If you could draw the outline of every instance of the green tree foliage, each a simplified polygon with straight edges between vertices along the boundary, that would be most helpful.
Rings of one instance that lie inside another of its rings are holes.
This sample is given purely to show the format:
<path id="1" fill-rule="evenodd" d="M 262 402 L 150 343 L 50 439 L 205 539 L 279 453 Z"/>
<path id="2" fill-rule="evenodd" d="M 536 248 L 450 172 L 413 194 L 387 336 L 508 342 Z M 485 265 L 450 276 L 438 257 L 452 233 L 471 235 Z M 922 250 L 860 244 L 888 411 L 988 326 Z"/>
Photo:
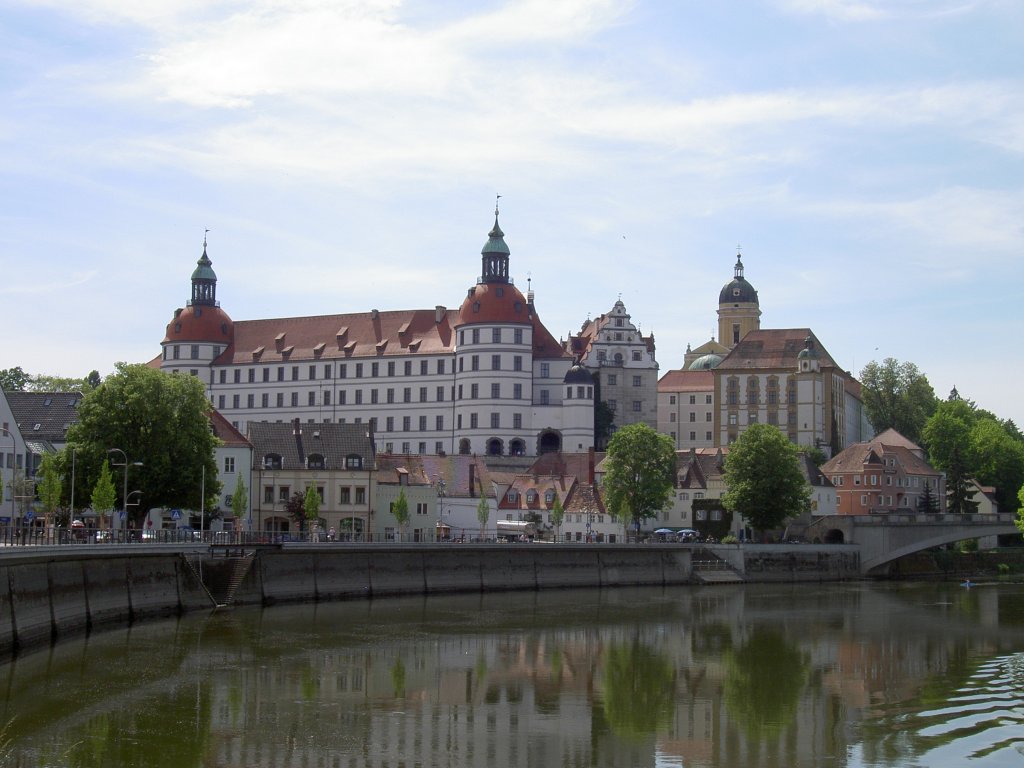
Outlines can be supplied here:
<path id="1" fill-rule="evenodd" d="M 304 516 L 307 527 L 312 531 L 319 519 L 319 512 L 321 504 L 321 497 L 316 485 L 310 484 L 304 496 L 303 503 L 303 508 Z"/>
<path id="2" fill-rule="evenodd" d="M 220 490 L 213 450 L 218 442 L 211 429 L 208 417 L 210 406 L 199 377 L 168 375 L 145 365 L 130 365 L 119 363 L 115 372 L 95 390 L 85 396 L 78 410 L 80 421 L 69 429 L 69 444 L 76 448 L 78 471 L 86 487 L 95 482 L 101 464 L 113 448 L 124 450 L 129 463 L 142 462 L 142 466 L 129 466 L 129 490 L 138 489 L 143 492 L 141 510 L 157 507 L 199 509 L 214 509 Z M 116 463 L 123 460 L 119 452 L 109 454 Z"/>
<path id="3" fill-rule="evenodd" d="M 0 388 L 4 391 L 25 391 L 29 382 L 29 377 L 20 367 L 0 370 Z"/>
<path id="4" fill-rule="evenodd" d="M 892 427 L 912 441 L 918 442 L 925 423 L 936 407 L 936 396 L 927 378 L 912 362 L 901 363 L 890 356 L 880 363 L 873 361 L 867 364 L 861 371 L 862 396 L 868 419 L 878 433 Z"/>
<path id="5" fill-rule="evenodd" d="M 932 489 L 931 485 L 926 484 L 923 489 L 922 493 L 918 500 L 917 511 L 928 514 L 933 514 L 938 513 L 940 508 L 938 499 Z"/>
<path id="6" fill-rule="evenodd" d="M 104 459 L 94 485 L 91 497 L 91 506 L 94 512 L 100 516 L 100 528 L 106 528 L 106 519 L 114 507 L 116 496 L 108 460 Z"/>
<path id="7" fill-rule="evenodd" d="M 607 401 L 598 399 L 595 405 L 594 414 L 594 432 L 595 448 L 598 450 L 604 450 L 608 443 L 608 441 L 614 430 L 614 425 L 615 411 Z"/>
<path id="8" fill-rule="evenodd" d="M 554 501 L 550 511 L 551 521 L 552 526 L 554 527 L 558 536 L 560 536 L 561 531 L 560 530 L 565 515 L 563 506 L 560 498 L 556 492 Z"/>
<path id="9" fill-rule="evenodd" d="M 625 426 L 616 431 L 609 444 L 602 487 L 607 509 L 618 520 L 638 530 L 642 521 L 656 516 L 667 505 L 674 486 L 676 463 L 674 447 L 670 438 L 655 431 L 645 424 L 639 423 Z"/>
<path id="10" fill-rule="evenodd" d="M 48 453 L 43 455 L 37 475 L 37 494 L 48 525 L 60 506 L 63 494 L 63 480 L 56 455 Z"/>
<path id="11" fill-rule="evenodd" d="M 490 514 L 490 509 L 486 497 L 481 496 L 478 503 L 476 511 L 478 521 L 482 535 L 487 526 Z"/>
<path id="12" fill-rule="evenodd" d="M 797 449 L 806 455 L 816 467 L 821 467 L 829 458 L 821 448 L 814 446 L 801 446 Z M 836 434 L 837 430 L 833 429 L 833 434 Z"/>
<path id="13" fill-rule="evenodd" d="M 721 499 L 726 509 L 742 516 L 748 525 L 758 532 L 781 526 L 785 520 L 804 511 L 808 507 L 811 490 L 800 469 L 797 447 L 776 427 L 768 424 L 753 424 L 746 429 L 731 447 L 726 457 L 724 479 L 728 489 Z"/>
<path id="14" fill-rule="evenodd" d="M 391 512 L 399 526 L 400 541 L 405 536 L 406 530 L 410 517 L 409 506 L 404 487 L 400 489 L 399 496 L 392 506 Z"/>
<path id="15" fill-rule="evenodd" d="M 970 484 L 966 464 L 963 460 L 958 448 L 954 448 L 950 460 L 950 464 L 947 470 L 947 509 L 948 513 L 967 514 L 976 512 L 980 503 L 973 500 L 975 492 Z"/>
<path id="16" fill-rule="evenodd" d="M 970 401 L 957 398 L 940 403 L 922 431 L 930 462 L 936 468 L 951 475 L 955 452 L 959 462 L 958 471 L 984 485 L 996 487 L 995 498 L 1001 511 L 1012 512 L 1018 508 L 1017 490 L 1024 482 L 1024 441 L 1015 437 L 1018 433 L 1012 421 L 1000 421 L 994 414 L 978 408 Z"/>
<path id="17" fill-rule="evenodd" d="M 237 475 L 235 490 L 232 495 L 231 504 L 232 513 L 236 520 L 240 520 L 246 516 L 249 511 L 249 503 L 247 489 L 244 480 L 243 475 L 240 471 Z"/>
<path id="18" fill-rule="evenodd" d="M 1018 493 L 1018 504 L 1019 504 L 1015 523 L 1018 529 L 1024 534 L 1024 487 L 1021 487 Z"/>

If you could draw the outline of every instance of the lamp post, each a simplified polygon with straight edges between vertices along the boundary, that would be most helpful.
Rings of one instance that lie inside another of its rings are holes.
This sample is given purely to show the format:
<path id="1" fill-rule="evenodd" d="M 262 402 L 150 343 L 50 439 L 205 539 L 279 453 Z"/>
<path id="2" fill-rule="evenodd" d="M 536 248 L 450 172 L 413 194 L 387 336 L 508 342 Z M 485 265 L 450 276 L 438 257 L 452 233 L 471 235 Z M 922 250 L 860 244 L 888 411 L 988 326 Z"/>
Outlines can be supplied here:
<path id="1" fill-rule="evenodd" d="M 126 454 L 124 450 L 119 448 L 109 448 L 106 453 L 119 453 L 122 458 L 122 463 L 113 463 L 113 466 L 124 466 L 123 491 L 123 521 L 125 542 L 127 542 L 128 536 L 128 493 L 127 489 L 128 483 L 128 470 L 129 466 L 143 466 L 143 462 L 129 462 Z"/>
<path id="2" fill-rule="evenodd" d="M 444 532 L 443 513 L 443 507 L 445 491 L 445 483 L 444 479 L 439 477 L 437 481 L 438 513 L 438 521 L 435 534 L 435 539 L 439 541 Z"/>
<path id="3" fill-rule="evenodd" d="M 13 482 L 15 461 L 14 457 L 17 451 L 16 441 L 13 432 L 4 427 L 0 427 L 3 433 L 10 437 L 12 446 L 11 457 L 11 466 L 12 470 L 10 487 L 11 501 L 11 525 L 14 525 L 15 519 L 15 491 Z M 2 482 L 0 482 L 0 493 L 2 493 Z"/>

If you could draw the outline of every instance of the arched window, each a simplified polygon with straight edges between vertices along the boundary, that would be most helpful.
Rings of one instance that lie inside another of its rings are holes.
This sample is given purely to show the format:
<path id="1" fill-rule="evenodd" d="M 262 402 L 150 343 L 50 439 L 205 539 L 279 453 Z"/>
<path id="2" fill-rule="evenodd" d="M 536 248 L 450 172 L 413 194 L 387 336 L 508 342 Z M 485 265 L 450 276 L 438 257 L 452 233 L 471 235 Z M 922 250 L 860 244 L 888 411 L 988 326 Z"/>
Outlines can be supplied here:
<path id="1" fill-rule="evenodd" d="M 470 440 L 467 438 L 462 438 L 459 442 L 459 454 L 466 455 L 470 454 Z"/>
<path id="2" fill-rule="evenodd" d="M 493 438 L 487 442 L 487 455 L 494 456 L 500 456 L 503 452 L 503 444 L 501 439 Z"/>
<path id="3" fill-rule="evenodd" d="M 509 455 L 514 456 L 521 456 L 525 455 L 525 444 L 523 440 L 519 439 L 513 439 L 509 444 Z"/>

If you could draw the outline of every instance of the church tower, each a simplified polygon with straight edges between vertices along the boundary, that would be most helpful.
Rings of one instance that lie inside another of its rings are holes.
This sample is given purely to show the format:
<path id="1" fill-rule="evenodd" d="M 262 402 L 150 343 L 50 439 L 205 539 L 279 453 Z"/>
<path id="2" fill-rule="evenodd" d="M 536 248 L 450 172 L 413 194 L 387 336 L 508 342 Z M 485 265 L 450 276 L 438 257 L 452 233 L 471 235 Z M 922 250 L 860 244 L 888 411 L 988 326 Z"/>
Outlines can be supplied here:
<path id="1" fill-rule="evenodd" d="M 744 276 L 744 270 L 740 255 L 737 256 L 733 279 L 720 290 L 718 315 L 719 319 L 718 341 L 731 351 L 749 331 L 760 329 L 760 312 L 757 292 Z"/>

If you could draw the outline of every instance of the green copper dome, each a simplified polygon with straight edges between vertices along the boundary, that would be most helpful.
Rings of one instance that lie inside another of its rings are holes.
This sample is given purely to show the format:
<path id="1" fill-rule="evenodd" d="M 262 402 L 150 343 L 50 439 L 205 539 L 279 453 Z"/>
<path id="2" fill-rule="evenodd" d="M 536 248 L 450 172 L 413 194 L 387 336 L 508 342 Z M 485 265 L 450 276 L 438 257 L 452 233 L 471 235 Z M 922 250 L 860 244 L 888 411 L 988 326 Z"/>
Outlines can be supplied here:
<path id="1" fill-rule="evenodd" d="M 718 367 L 724 358 L 721 356 L 713 353 L 709 353 L 702 356 L 693 361 L 688 368 L 688 370 L 696 371 L 701 370 L 710 370 Z"/>
<path id="2" fill-rule="evenodd" d="M 216 281 L 217 278 L 213 269 L 211 260 L 207 257 L 206 249 L 204 243 L 204 251 L 197 263 L 197 267 L 192 274 L 191 280 L 205 280 Z"/>
<path id="3" fill-rule="evenodd" d="M 504 240 L 504 234 L 498 223 L 497 215 L 496 214 L 494 226 L 488 234 L 488 240 L 483 247 L 481 251 L 482 255 L 497 253 L 499 254 L 510 255 L 510 251 Z"/>

